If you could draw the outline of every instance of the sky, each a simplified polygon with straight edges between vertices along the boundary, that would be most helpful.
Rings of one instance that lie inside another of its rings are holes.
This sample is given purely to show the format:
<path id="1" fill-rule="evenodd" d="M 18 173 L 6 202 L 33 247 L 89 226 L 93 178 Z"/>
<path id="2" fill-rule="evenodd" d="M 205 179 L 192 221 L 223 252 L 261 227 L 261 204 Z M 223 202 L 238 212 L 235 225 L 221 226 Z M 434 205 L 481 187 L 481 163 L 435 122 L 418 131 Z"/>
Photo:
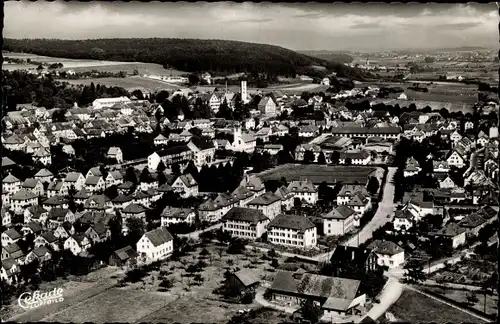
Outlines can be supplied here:
<path id="1" fill-rule="evenodd" d="M 55 1 L 19 2 L 5 1 L 4 38 L 47 38 L 70 39 L 121 38 L 187 38 L 235 40 L 276 45 L 295 50 L 322 50 L 337 51 L 350 50 L 377 51 L 401 49 L 425 49 L 466 46 L 476 46 L 498 48 L 498 29 L 499 15 L 495 3 L 485 4 L 375 4 L 265 3 L 235 3 L 227 2 L 209 3 L 205 2 L 191 3 L 182 2 L 172 3 L 111 2 L 95 1 L 87 3 L 74 1 L 70 2 Z"/>

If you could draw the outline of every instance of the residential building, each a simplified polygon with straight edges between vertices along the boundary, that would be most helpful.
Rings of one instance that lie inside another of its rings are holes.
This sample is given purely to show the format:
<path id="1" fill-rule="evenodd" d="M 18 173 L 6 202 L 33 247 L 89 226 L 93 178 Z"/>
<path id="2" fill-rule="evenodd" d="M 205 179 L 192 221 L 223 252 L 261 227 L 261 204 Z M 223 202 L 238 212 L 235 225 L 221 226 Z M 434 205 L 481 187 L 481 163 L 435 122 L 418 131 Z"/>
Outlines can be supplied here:
<path id="1" fill-rule="evenodd" d="M 306 203 L 312 205 L 316 204 L 318 200 L 318 191 L 310 180 L 295 180 L 290 182 L 287 188 L 294 196 L 294 199 L 297 198 Z"/>
<path id="2" fill-rule="evenodd" d="M 317 233 L 316 226 L 304 216 L 298 215 L 288 215 L 280 214 L 273 219 L 268 225 L 268 241 L 273 244 L 305 249 L 315 247 L 317 243 Z"/>
<path id="3" fill-rule="evenodd" d="M 31 179 L 26 179 L 22 185 L 23 189 L 29 190 L 39 197 L 44 195 L 44 187 L 42 183 L 39 179 L 33 179 L 35 178 Z"/>
<path id="4" fill-rule="evenodd" d="M 144 234 L 141 238 L 137 243 L 136 251 L 137 251 L 139 257 L 144 258 L 148 261 L 154 261 L 162 259 L 170 255 L 173 251 L 173 237 L 168 230 L 164 227 L 160 227 L 155 229 Z"/>
<path id="5" fill-rule="evenodd" d="M 185 174 L 187 175 L 182 175 L 177 178 L 172 184 L 171 186 L 174 191 L 175 192 L 179 192 L 181 195 L 181 197 L 185 198 L 193 196 L 198 196 L 198 184 L 191 174 Z"/>
<path id="6" fill-rule="evenodd" d="M 195 166 L 200 167 L 204 165 L 212 162 L 215 158 L 215 148 L 212 142 L 203 140 L 202 138 L 196 137 L 192 137 L 190 141 L 187 145 L 190 150 L 193 151 L 194 156 L 194 160 Z"/>
<path id="7" fill-rule="evenodd" d="M 281 212 L 281 198 L 271 192 L 266 192 L 247 203 L 247 207 L 250 208 L 261 210 L 266 217 L 272 220 Z"/>
<path id="8" fill-rule="evenodd" d="M 31 191 L 24 189 L 20 190 L 10 197 L 10 208 L 14 213 L 18 215 L 23 214 L 25 209 L 31 206 L 38 205 L 38 196 Z"/>
<path id="9" fill-rule="evenodd" d="M 94 193 L 103 192 L 105 188 L 105 182 L 102 176 L 88 176 L 85 182 L 85 189 L 90 192 Z"/>
<path id="10" fill-rule="evenodd" d="M 347 234 L 354 226 L 356 221 L 356 212 L 352 209 L 344 205 L 340 205 L 333 208 L 328 214 L 322 215 L 323 223 L 323 231 L 324 235 L 329 236 L 333 235 L 338 236 L 343 236 Z"/>
<path id="11" fill-rule="evenodd" d="M 232 234 L 232 236 L 254 240 L 262 236 L 262 234 L 266 232 L 266 228 L 269 222 L 269 218 L 265 216 L 262 211 L 250 208 L 234 207 L 222 217 L 223 226 L 223 230 Z"/>
<path id="12" fill-rule="evenodd" d="M 196 215 L 194 209 L 188 208 L 177 208 L 168 206 L 161 212 L 161 226 L 166 227 L 172 224 L 182 223 L 191 224 L 195 222 Z"/>
<path id="13" fill-rule="evenodd" d="M 109 159 L 115 160 L 118 163 L 122 163 L 123 161 L 123 154 L 121 148 L 117 147 L 110 147 L 107 153 L 106 157 Z"/>
<path id="14" fill-rule="evenodd" d="M 374 252 L 377 257 L 377 261 L 378 265 L 382 266 L 386 266 L 389 268 L 396 268 L 401 266 L 405 261 L 405 253 L 404 249 L 399 246 L 395 243 L 391 241 L 374 240 L 368 247 L 370 249 Z"/>

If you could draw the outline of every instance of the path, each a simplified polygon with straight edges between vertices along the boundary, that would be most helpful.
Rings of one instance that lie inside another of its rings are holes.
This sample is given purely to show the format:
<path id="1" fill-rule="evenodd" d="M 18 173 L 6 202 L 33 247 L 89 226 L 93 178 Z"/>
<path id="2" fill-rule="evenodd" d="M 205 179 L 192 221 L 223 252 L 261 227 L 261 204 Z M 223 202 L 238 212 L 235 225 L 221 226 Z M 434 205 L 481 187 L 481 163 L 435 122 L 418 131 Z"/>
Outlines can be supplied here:
<path id="1" fill-rule="evenodd" d="M 222 224 L 219 223 L 206 228 L 205 229 L 196 231 L 191 233 L 185 234 L 180 234 L 179 237 L 185 237 L 194 239 L 198 239 L 200 234 L 206 232 L 216 229 L 218 229 L 222 227 Z"/>
<path id="2" fill-rule="evenodd" d="M 394 207 L 397 205 L 393 202 L 395 190 L 393 180 L 394 175 L 397 169 L 396 167 L 389 167 L 386 178 L 385 185 L 383 189 L 383 194 L 382 201 L 379 203 L 378 208 L 375 214 L 370 222 L 365 225 L 358 234 L 349 239 L 345 245 L 351 246 L 355 247 L 363 243 L 372 237 L 373 232 L 377 229 L 381 227 L 387 222 L 392 220 L 394 216 Z M 390 215 L 389 219 L 386 215 Z"/>
<path id="3" fill-rule="evenodd" d="M 424 292 L 414 287 L 407 285 L 406 284 L 405 288 L 412 290 L 426 296 L 427 297 L 431 298 L 456 309 L 466 313 L 488 323 L 490 323 L 491 319 L 486 318 L 461 307 L 459 307 L 440 298 L 438 298 L 430 294 Z"/>
<path id="4" fill-rule="evenodd" d="M 400 297 L 403 291 L 403 285 L 397 279 L 393 277 L 389 277 L 389 278 L 380 295 L 378 298 L 381 302 L 377 304 L 373 304 L 372 308 L 369 311 L 366 315 L 370 317 L 375 320 L 381 316 L 385 314 L 385 313 Z"/>

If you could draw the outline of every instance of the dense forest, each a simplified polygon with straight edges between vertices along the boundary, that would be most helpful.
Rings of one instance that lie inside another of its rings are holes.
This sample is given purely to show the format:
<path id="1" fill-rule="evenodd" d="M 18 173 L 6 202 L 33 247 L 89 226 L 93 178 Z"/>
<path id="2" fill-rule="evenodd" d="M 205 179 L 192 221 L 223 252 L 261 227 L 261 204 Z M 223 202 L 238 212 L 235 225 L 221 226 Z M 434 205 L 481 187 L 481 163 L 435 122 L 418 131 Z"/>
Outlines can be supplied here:
<path id="1" fill-rule="evenodd" d="M 299 53 L 318 58 L 325 60 L 330 61 L 341 63 L 352 63 L 354 59 L 353 58 L 352 56 L 346 53 L 337 52 L 325 51 L 299 51 Z"/>
<path id="2" fill-rule="evenodd" d="M 229 73 L 246 72 L 250 73 L 261 72 L 273 76 L 284 76 L 293 77 L 297 74 L 302 74 L 313 65 L 326 67 L 326 72 L 336 72 L 338 76 L 362 79 L 365 73 L 359 69 L 351 68 L 340 63 L 309 56 L 276 46 L 235 41 L 217 40 L 182 39 L 169 39 L 159 38 L 135 39 L 105 39 L 83 40 L 29 39 L 4 39 L 4 50 L 16 52 L 34 53 L 40 55 L 76 59 L 90 59 L 124 61 L 131 61 L 161 64 L 166 67 L 173 67 L 180 70 L 191 72 L 211 71 Z"/>

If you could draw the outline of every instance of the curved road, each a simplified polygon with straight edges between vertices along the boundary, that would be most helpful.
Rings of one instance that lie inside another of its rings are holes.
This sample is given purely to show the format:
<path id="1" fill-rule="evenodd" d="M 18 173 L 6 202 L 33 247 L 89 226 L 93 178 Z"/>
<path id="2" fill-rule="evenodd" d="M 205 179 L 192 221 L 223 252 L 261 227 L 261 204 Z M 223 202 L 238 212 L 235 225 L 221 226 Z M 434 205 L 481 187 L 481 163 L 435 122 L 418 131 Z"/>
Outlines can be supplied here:
<path id="1" fill-rule="evenodd" d="M 372 233 L 377 229 L 383 226 L 386 222 L 391 221 L 394 217 L 394 207 L 397 205 L 393 202 L 395 190 L 393 180 L 394 175 L 397 169 L 396 167 L 389 167 L 387 173 L 385 185 L 383 189 L 383 196 L 381 201 L 375 214 L 370 222 L 364 226 L 360 232 L 347 241 L 346 245 L 355 247 L 358 246 L 358 239 L 360 245 L 372 237 Z M 387 215 L 390 215 L 390 218 L 387 218 Z"/>

